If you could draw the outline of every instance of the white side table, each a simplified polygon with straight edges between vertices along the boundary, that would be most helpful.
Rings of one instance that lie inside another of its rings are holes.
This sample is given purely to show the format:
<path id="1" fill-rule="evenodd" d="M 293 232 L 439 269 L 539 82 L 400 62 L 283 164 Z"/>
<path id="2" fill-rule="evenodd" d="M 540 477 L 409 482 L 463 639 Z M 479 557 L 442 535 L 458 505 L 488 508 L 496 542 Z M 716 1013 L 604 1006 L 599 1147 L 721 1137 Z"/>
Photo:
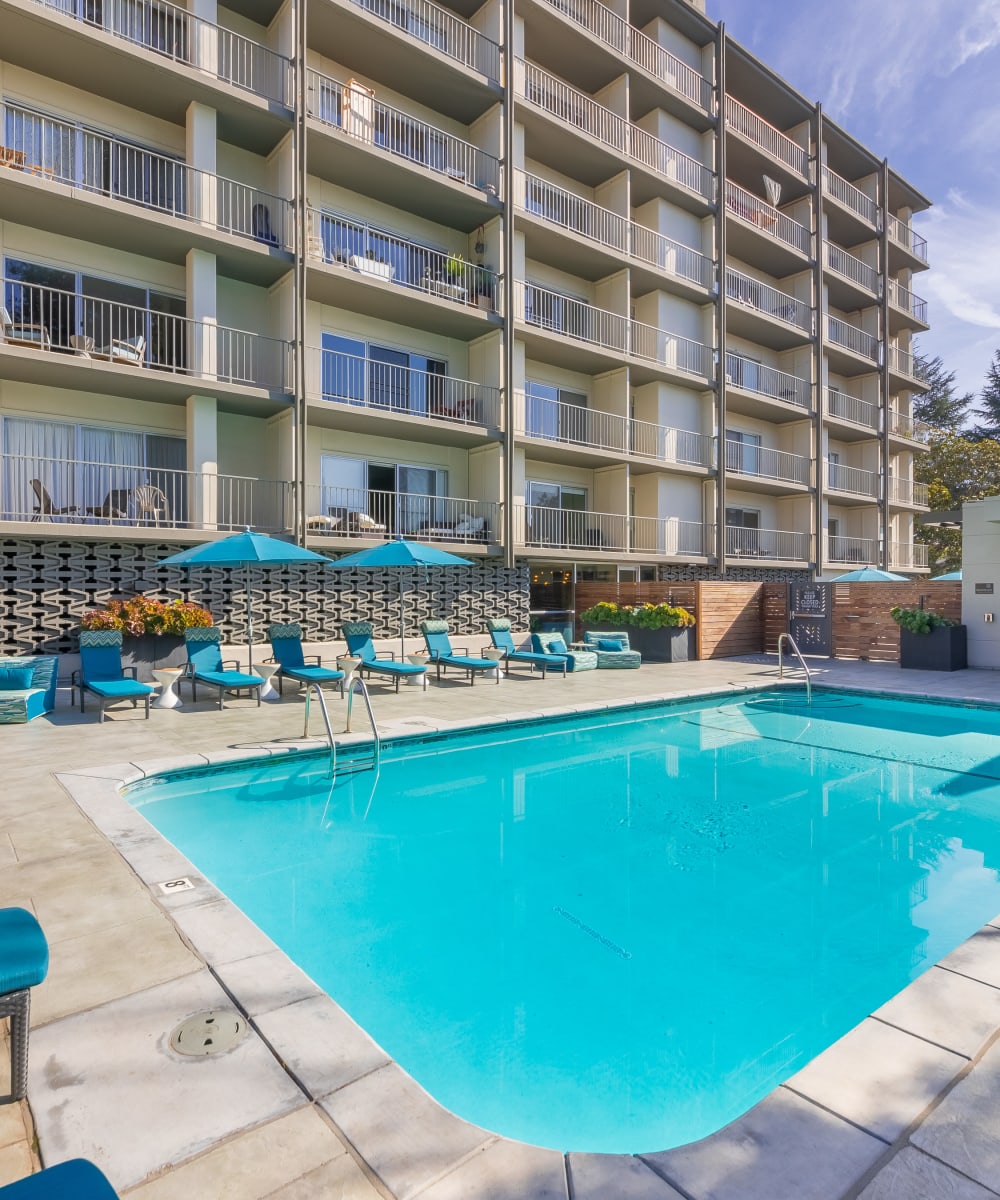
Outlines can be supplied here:
<path id="1" fill-rule="evenodd" d="M 158 668 L 151 672 L 161 687 L 160 695 L 152 703 L 152 707 L 163 709 L 171 709 L 181 707 L 183 703 L 176 689 L 180 679 L 184 672 L 183 668 Z"/>
<path id="2" fill-rule="evenodd" d="M 274 702 L 280 701 L 281 697 L 271 681 L 280 668 L 280 663 L 260 663 L 253 668 L 253 672 L 265 681 L 260 690 L 261 701 Z"/>
<path id="3" fill-rule="evenodd" d="M 336 661 L 338 669 L 344 672 L 345 677 L 341 684 L 345 694 L 352 683 L 355 674 L 362 663 L 362 658 L 347 655 L 337 657 Z"/>
<path id="4" fill-rule="evenodd" d="M 502 667 L 501 662 L 504 656 L 504 651 L 496 648 L 487 648 L 482 651 L 483 658 L 494 661 L 496 665 L 496 674 L 497 682 L 503 679 L 505 672 Z"/>
<path id="5" fill-rule="evenodd" d="M 425 652 L 417 652 L 415 653 L 406 655 L 406 661 L 412 665 L 423 666 L 427 668 L 430 660 L 429 655 Z M 426 691 L 428 672 L 426 669 L 423 673 L 410 675 L 407 680 L 407 686 L 420 686 Z"/>

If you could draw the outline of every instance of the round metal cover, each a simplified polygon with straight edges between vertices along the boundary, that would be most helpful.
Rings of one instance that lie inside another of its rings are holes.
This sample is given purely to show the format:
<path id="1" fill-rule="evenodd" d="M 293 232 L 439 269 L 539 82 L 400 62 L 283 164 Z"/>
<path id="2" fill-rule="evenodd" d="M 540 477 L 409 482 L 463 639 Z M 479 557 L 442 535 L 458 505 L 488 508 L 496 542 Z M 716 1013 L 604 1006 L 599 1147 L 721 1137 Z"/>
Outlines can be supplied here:
<path id="1" fill-rule="evenodd" d="M 223 1053 L 231 1049 L 246 1036 L 248 1029 L 246 1020 L 234 1012 L 226 1010 L 212 1010 L 190 1017 L 175 1028 L 170 1036 L 170 1047 L 181 1054 L 191 1056 L 208 1056 Z"/>

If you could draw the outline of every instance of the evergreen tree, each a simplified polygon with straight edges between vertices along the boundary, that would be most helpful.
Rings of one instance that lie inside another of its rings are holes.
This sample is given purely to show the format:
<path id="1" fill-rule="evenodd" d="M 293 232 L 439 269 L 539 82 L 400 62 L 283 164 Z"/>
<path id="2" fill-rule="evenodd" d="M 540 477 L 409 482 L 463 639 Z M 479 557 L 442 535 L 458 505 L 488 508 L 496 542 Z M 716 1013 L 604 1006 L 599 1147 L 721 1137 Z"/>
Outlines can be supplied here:
<path id="1" fill-rule="evenodd" d="M 980 403 L 975 412 L 985 420 L 975 427 L 974 434 L 978 440 L 989 439 L 1000 439 L 1000 350 L 996 350 L 987 371 L 984 386 L 979 396 Z"/>
<path id="2" fill-rule="evenodd" d="M 969 393 L 959 397 L 955 393 L 956 372 L 947 370 L 940 356 L 925 358 L 916 351 L 914 360 L 917 376 L 929 385 L 929 391 L 913 398 L 913 414 L 915 419 L 936 429 L 956 431 L 962 427 L 968 416 L 974 397 Z"/>

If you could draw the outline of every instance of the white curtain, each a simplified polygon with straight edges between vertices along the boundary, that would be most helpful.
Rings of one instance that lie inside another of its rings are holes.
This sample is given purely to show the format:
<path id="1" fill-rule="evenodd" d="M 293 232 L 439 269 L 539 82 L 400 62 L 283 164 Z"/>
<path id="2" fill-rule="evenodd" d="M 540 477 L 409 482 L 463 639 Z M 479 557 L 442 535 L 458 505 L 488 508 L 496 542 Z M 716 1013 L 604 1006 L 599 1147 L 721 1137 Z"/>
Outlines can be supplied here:
<path id="1" fill-rule="evenodd" d="M 79 457 L 82 462 L 79 490 L 81 507 L 100 509 L 109 504 L 119 512 L 126 508 L 129 494 L 137 487 L 146 482 L 144 443 L 143 434 L 85 426 L 79 428 Z M 108 512 L 99 515 L 112 515 Z"/>
<path id="2" fill-rule="evenodd" d="M 2 501 L 5 519 L 31 520 L 37 506 L 46 512 L 78 503 L 75 494 L 74 464 L 75 425 L 13 418 L 3 418 L 3 442 Z M 36 480 L 36 488 L 32 488 L 32 480 Z"/>

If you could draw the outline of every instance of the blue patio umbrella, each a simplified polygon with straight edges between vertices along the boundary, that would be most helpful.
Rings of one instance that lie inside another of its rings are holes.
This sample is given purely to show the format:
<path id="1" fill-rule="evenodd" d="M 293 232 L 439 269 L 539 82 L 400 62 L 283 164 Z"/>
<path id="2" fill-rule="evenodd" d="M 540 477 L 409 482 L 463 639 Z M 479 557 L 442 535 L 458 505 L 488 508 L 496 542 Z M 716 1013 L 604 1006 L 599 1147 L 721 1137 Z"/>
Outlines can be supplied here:
<path id="1" fill-rule="evenodd" d="M 962 570 L 960 569 L 955 571 L 949 572 L 932 578 L 930 581 L 962 581 Z"/>
<path id="2" fill-rule="evenodd" d="M 400 536 L 393 540 L 344 556 L 330 563 L 333 569 L 364 568 L 368 569 L 387 568 L 406 569 L 410 568 L 447 567 L 473 565 L 471 560 Z M 401 574 L 399 589 L 399 611 L 401 654 L 405 654 L 404 596 L 403 579 Z"/>
<path id="3" fill-rule="evenodd" d="M 904 576 L 873 567 L 864 567 L 846 573 L 835 578 L 832 582 L 902 582 L 908 579 Z"/>
<path id="4" fill-rule="evenodd" d="M 314 552 L 277 538 L 253 532 L 248 528 L 243 532 L 215 541 L 207 542 L 162 559 L 158 565 L 179 566 L 190 568 L 231 567 L 245 567 L 247 604 L 246 627 L 248 654 L 248 669 L 252 671 L 253 624 L 251 602 L 251 568 L 255 566 L 268 567 L 280 565 L 306 563 L 321 563 L 332 566 L 332 560 Z"/>

